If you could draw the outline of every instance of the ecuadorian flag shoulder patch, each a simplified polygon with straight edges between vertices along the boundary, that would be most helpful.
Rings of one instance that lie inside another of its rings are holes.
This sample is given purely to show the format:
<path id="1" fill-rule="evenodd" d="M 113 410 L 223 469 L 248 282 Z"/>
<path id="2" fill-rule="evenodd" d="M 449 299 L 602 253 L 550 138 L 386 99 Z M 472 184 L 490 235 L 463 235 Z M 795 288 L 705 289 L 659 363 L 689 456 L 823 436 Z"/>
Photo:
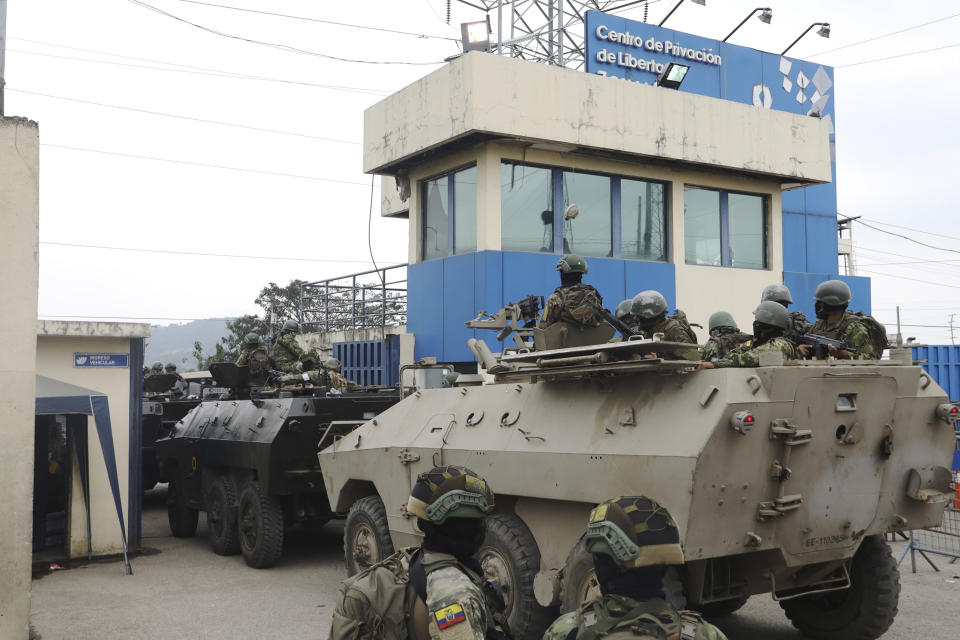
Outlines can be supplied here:
<path id="1" fill-rule="evenodd" d="M 446 629 L 457 624 L 465 621 L 465 614 L 461 605 L 457 603 L 439 610 L 434 613 L 435 619 L 439 630 Z"/>

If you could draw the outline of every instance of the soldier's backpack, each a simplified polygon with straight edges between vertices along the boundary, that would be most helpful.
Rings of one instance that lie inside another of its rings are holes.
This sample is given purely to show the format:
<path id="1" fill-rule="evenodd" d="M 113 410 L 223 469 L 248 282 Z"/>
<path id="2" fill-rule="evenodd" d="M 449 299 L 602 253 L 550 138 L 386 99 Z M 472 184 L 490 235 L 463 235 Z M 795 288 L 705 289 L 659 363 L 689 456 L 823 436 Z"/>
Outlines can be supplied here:
<path id="1" fill-rule="evenodd" d="M 696 344 L 698 343 L 698 339 L 691 325 L 688 320 L 684 311 L 677 309 L 673 315 L 668 317 L 677 321 L 682 327 L 690 339 L 691 343 Z"/>
<path id="2" fill-rule="evenodd" d="M 662 610 L 665 602 L 652 601 L 640 603 L 632 610 L 619 617 L 609 616 L 602 608 L 591 606 L 593 602 L 584 605 L 578 618 L 579 622 L 576 640 L 702 640 L 710 638 L 709 628 L 704 624 L 701 616 L 695 612 L 689 611 L 677 612 L 671 609 Z"/>
<path id="3" fill-rule="evenodd" d="M 885 327 L 870 315 L 862 312 L 852 312 L 849 311 L 845 312 L 845 319 L 855 319 L 865 326 L 867 330 L 877 358 L 881 358 L 885 349 L 889 348 L 889 344 Z"/>
<path id="4" fill-rule="evenodd" d="M 592 285 L 576 284 L 566 287 L 560 287 L 555 290 L 560 299 L 561 312 L 559 320 L 590 327 L 596 327 L 603 323 L 603 319 L 597 311 L 602 305 L 602 298 Z"/>

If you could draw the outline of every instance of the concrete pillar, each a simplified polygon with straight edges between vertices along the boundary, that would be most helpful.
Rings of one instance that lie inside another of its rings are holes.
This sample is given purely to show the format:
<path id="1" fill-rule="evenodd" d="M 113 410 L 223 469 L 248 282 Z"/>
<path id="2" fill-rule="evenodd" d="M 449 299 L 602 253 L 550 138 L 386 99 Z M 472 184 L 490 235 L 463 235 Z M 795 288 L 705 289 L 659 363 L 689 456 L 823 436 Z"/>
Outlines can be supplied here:
<path id="1" fill-rule="evenodd" d="M 0 449 L 0 573 L 0 638 L 15 640 L 27 639 L 29 632 L 31 574 L 36 341 L 38 289 L 39 149 L 39 132 L 37 123 L 20 118 L 0 118 L 0 220 L 4 229 L 0 236 L 0 273 L 4 274 L 0 287 L 0 387 L 0 440 L 4 444 Z"/>

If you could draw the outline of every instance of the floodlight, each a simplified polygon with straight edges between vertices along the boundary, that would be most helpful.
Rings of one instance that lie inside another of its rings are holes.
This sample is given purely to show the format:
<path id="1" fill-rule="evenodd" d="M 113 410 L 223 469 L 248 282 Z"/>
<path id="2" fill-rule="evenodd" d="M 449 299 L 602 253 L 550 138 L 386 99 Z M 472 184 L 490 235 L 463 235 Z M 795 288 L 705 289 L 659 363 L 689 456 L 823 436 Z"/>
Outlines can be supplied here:
<path id="1" fill-rule="evenodd" d="M 678 89 L 682 83 L 690 67 L 687 65 L 672 62 L 671 61 L 657 79 L 656 85 L 671 89 Z"/>
<path id="2" fill-rule="evenodd" d="M 680 0 L 667 14 L 658 24 L 658 26 L 662 26 L 666 21 L 679 7 L 685 0 Z M 690 0 L 695 4 L 706 6 L 706 0 Z"/>
<path id="3" fill-rule="evenodd" d="M 577 217 L 580 211 L 579 207 L 576 203 L 572 203 L 565 209 L 564 216 L 564 220 L 569 220 L 573 219 Z"/>
<path id="4" fill-rule="evenodd" d="M 721 42 L 725 42 L 757 12 L 762 12 L 757 18 L 765 23 L 770 24 L 772 17 L 772 9 L 768 8 L 759 7 L 752 10 Z"/>
<path id="5" fill-rule="evenodd" d="M 476 21 L 478 22 L 461 23 L 462 42 L 464 52 L 475 50 L 487 50 L 490 44 L 488 26 L 486 21 Z"/>
<path id="6" fill-rule="evenodd" d="M 819 26 L 821 27 L 816 33 L 822 37 L 829 37 L 830 33 L 830 24 L 825 22 L 815 22 L 808 27 L 779 55 L 783 56 L 801 39 L 815 26 Z"/>
<path id="7" fill-rule="evenodd" d="M 704 6 L 706 5 L 706 0 L 692 0 L 690 1 L 694 3 L 699 5 Z"/>

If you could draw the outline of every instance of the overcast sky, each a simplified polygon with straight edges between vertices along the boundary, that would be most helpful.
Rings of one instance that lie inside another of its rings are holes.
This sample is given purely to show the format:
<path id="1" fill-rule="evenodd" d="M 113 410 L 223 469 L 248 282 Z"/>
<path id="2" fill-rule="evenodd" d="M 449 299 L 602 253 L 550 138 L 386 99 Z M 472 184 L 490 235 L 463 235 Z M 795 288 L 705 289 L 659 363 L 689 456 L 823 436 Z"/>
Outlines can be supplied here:
<path id="1" fill-rule="evenodd" d="M 253 298 L 265 283 L 320 279 L 370 268 L 366 247 L 370 180 L 361 170 L 362 110 L 439 66 L 420 64 L 369 64 L 339 61 L 216 35 L 125 0 L 8 0 L 7 112 L 41 122 L 40 316 L 189 319 L 254 312 Z M 949 314 L 960 311 L 960 226 L 956 216 L 960 83 L 954 80 L 960 61 L 960 5 L 954 0 L 803 0 L 768 0 L 775 13 L 770 26 L 751 19 L 730 42 L 769 51 L 780 51 L 814 20 L 833 24 L 829 41 L 809 33 L 790 54 L 835 66 L 839 212 L 947 251 L 942 251 L 858 225 L 854 233 L 862 275 L 872 276 L 874 315 L 892 325 L 899 303 L 904 323 L 939 327 L 906 327 L 904 333 L 932 343 L 950 342 Z M 343 2 L 296 0 L 208 0 L 214 3 L 435 36 L 428 38 L 211 7 L 183 0 L 142 0 L 180 18 L 223 33 L 337 57 L 380 62 L 431 63 L 458 52 L 459 29 L 446 25 L 444 0 L 358 0 Z M 666 25 L 720 39 L 757 4 L 757 0 L 708 0 L 706 8 L 685 2 Z M 379 218 L 375 209 L 371 238 L 378 263 L 406 261 L 406 221 Z M 61 246 L 55 243 L 308 259 L 298 261 L 182 255 Z M 482 13 L 454 1 L 451 24 L 482 18 Z M 240 128 L 99 106 L 89 102 L 253 127 Z M 650 0 L 650 22 L 658 22 L 675 1 Z M 140 156 L 250 170 L 242 171 L 129 157 Z M 623 14 L 640 20 L 641 5 Z M 938 22 L 885 37 L 877 37 L 933 21 Z"/>

